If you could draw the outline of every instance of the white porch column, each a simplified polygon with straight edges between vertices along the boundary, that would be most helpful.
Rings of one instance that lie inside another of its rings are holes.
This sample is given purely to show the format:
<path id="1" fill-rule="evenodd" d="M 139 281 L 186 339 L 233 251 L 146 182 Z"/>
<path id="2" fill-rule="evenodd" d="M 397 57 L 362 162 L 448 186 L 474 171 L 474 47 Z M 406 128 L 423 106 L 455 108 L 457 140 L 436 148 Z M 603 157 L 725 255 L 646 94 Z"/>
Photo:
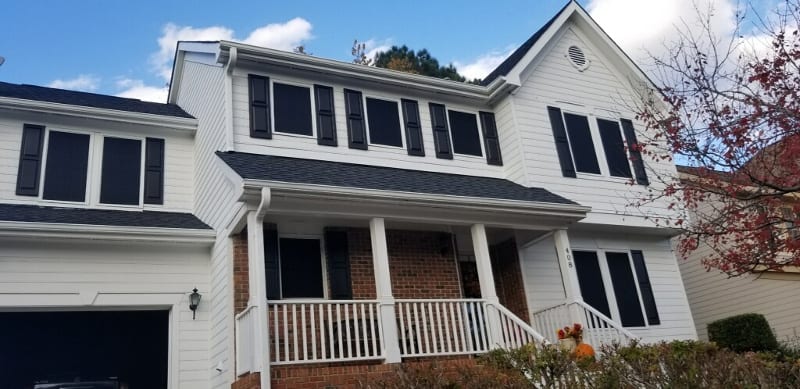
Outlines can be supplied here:
<path id="1" fill-rule="evenodd" d="M 401 362 L 397 324 L 395 316 L 395 303 L 392 290 L 388 257 L 388 249 L 386 241 L 385 223 L 383 218 L 372 218 L 369 223 L 370 229 L 372 251 L 377 297 L 380 307 L 380 316 L 383 332 L 383 339 L 385 359 L 387 363 L 397 363 Z"/>
<path id="2" fill-rule="evenodd" d="M 574 323 L 582 323 L 586 328 L 586 323 L 579 307 L 571 303 L 575 301 L 583 301 L 578 280 L 576 267 L 570 247 L 567 231 L 564 229 L 555 230 L 553 235 L 561 274 L 564 287 L 569 310 L 569 320 Z M 568 325 L 568 322 L 563 325 Z"/>
<path id="3" fill-rule="evenodd" d="M 487 300 L 486 316 L 488 326 L 489 342 L 491 348 L 505 347 L 503 340 L 501 327 L 500 314 L 496 307 L 500 305 L 496 290 L 491 263 L 488 240 L 486 234 L 485 226 L 482 224 L 475 224 L 471 226 L 471 234 L 482 299 Z"/>
<path id="4" fill-rule="evenodd" d="M 254 364 L 256 371 L 260 372 L 261 389 L 270 389 L 271 385 L 270 375 L 269 334 L 268 306 L 265 263 L 264 230 L 263 224 L 265 214 L 270 205 L 271 197 L 271 189 L 264 187 L 261 191 L 261 197 L 258 207 L 253 211 L 247 212 L 248 265 L 249 291 L 248 306 L 257 306 L 256 325 L 254 344 L 255 348 L 255 359 Z"/>

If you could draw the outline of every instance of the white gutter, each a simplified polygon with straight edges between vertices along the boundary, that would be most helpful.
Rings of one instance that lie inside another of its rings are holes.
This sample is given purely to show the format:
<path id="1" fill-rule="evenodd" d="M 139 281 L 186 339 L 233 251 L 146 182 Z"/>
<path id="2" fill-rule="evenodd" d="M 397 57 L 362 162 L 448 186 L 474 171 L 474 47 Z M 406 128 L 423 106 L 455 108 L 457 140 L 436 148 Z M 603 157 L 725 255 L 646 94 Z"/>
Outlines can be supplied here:
<path id="1" fill-rule="evenodd" d="M 512 84 L 507 84 L 505 78 L 499 77 L 487 86 L 483 86 L 402 72 L 393 70 L 333 60 L 288 52 L 228 41 L 220 41 L 220 51 L 217 59 L 218 63 L 228 63 L 231 50 L 236 49 L 239 62 L 245 60 L 295 69 L 309 71 L 342 77 L 392 85 L 400 88 L 421 90 L 426 92 L 482 101 L 487 103 L 494 100 L 496 95 L 517 87 Z"/>
<path id="2" fill-rule="evenodd" d="M 197 119 L 144 113 L 123 111 L 117 110 L 48 102 L 14 98 L 0 97 L 0 109 L 40 113 L 44 113 L 74 117 L 87 118 L 150 126 L 163 127 L 184 132 L 195 133 L 198 125 Z"/>
<path id="3" fill-rule="evenodd" d="M 274 195 L 280 192 L 323 198 L 328 197 L 345 197 L 349 200 L 356 200 L 414 204 L 447 208 L 464 208 L 497 212 L 509 212 L 536 215 L 558 216 L 582 219 L 591 211 L 591 207 L 574 204 L 564 204 L 487 198 L 394 191 L 354 188 L 309 184 L 300 184 L 263 180 L 243 179 L 244 196 L 262 198 L 262 188 L 269 188 Z"/>
<path id="4" fill-rule="evenodd" d="M 188 229 L 153 227 L 109 226 L 57 223 L 20 222 L 12 221 L 0 221 L 0 237 L 58 239 L 78 239 L 124 241 L 165 242 L 199 244 L 208 245 L 214 243 L 216 236 L 215 230 L 209 229 Z"/>
<path id="5" fill-rule="evenodd" d="M 230 151 L 234 150 L 234 131 L 233 108 L 233 71 L 236 66 L 238 58 L 236 47 L 231 47 L 229 54 L 228 61 L 225 66 L 225 79 L 224 83 L 225 103 L 225 118 L 226 122 L 225 145 L 225 151 Z"/>

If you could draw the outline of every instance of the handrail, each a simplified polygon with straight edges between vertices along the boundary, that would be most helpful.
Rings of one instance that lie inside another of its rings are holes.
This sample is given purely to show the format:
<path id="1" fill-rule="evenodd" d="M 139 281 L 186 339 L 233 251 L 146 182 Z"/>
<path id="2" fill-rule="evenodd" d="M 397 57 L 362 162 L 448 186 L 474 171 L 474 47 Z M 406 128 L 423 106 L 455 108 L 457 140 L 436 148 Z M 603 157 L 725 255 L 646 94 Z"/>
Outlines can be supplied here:
<path id="1" fill-rule="evenodd" d="M 501 304 L 489 304 L 497 309 L 501 316 L 501 327 L 503 330 L 506 346 L 512 346 L 507 343 L 518 343 L 512 347 L 520 347 L 525 343 L 523 334 L 515 333 L 510 330 L 509 326 L 503 325 L 502 320 L 509 320 L 530 337 L 537 342 L 541 343 L 542 342 L 549 343 L 545 338 L 545 337 L 507 308 Z"/>
<path id="2" fill-rule="evenodd" d="M 600 318 L 604 320 L 604 322 L 617 330 L 627 337 L 631 340 L 638 340 L 639 338 L 621 325 L 593 307 L 581 300 L 576 300 L 571 303 L 576 304 L 582 307 Z"/>
<path id="3" fill-rule="evenodd" d="M 242 311 L 235 315 L 235 320 L 239 320 L 242 317 L 246 315 L 252 310 L 258 309 L 256 308 L 259 306 L 255 305 L 250 305 Z"/>
<path id="4" fill-rule="evenodd" d="M 252 305 L 235 315 L 235 331 L 236 335 L 235 339 L 236 345 L 236 376 L 255 371 L 259 363 L 259 359 L 256 350 L 256 342 L 258 342 L 257 329 L 257 324 L 258 306 Z"/>

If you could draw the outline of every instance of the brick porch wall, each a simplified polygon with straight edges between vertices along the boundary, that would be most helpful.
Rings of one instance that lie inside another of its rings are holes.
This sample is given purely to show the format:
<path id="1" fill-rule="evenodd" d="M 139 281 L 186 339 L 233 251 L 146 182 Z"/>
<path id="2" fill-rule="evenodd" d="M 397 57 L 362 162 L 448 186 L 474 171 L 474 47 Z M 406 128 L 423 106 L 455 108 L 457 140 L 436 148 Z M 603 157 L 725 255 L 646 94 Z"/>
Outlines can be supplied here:
<path id="1" fill-rule="evenodd" d="M 454 249 L 450 235 L 438 232 L 387 230 L 387 241 L 392 288 L 394 297 L 400 299 L 409 299 L 462 298 L 458 270 L 458 265 L 454 256 Z M 369 229 L 352 229 L 347 232 L 351 266 L 351 282 L 354 299 L 376 299 L 374 272 Z"/>
<path id="2" fill-rule="evenodd" d="M 523 278 L 520 265 L 516 242 L 513 238 L 492 246 L 492 265 L 494 276 L 496 289 L 500 303 L 506 307 L 521 319 L 527 322 L 529 318 L 527 303 L 524 288 Z"/>
<path id="3" fill-rule="evenodd" d="M 249 297 L 249 273 L 248 250 L 247 233 L 246 229 L 239 234 L 233 237 L 233 269 L 234 285 L 234 314 L 238 314 L 247 308 Z"/>

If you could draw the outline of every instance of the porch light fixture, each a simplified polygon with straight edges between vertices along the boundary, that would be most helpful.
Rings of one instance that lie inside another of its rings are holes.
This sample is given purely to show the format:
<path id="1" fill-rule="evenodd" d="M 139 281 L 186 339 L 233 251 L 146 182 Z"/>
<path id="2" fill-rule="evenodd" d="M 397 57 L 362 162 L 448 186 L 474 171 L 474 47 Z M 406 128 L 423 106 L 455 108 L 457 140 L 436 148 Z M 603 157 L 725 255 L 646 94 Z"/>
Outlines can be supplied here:
<path id="1" fill-rule="evenodd" d="M 198 289 L 194 288 L 192 293 L 191 293 L 189 297 L 190 299 L 189 308 L 193 313 L 193 320 L 195 319 L 196 315 L 196 311 L 199 304 L 202 296 L 198 293 Z"/>

